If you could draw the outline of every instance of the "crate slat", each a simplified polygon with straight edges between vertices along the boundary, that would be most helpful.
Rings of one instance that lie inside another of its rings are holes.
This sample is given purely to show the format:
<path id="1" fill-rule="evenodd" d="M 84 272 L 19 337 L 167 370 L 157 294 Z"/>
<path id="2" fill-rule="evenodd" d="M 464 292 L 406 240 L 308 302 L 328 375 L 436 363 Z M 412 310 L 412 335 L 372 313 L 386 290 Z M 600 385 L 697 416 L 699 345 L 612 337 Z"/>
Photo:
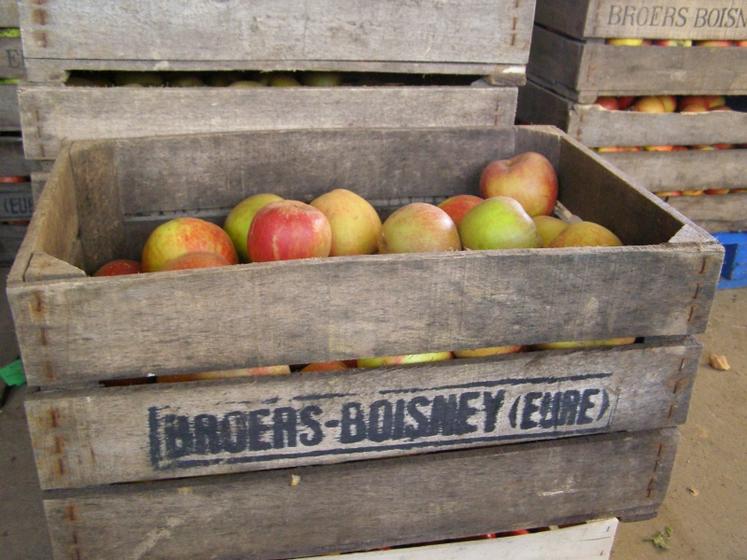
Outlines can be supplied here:
<path id="1" fill-rule="evenodd" d="M 20 121 L 17 92 L 17 86 L 12 84 L 0 84 L 0 131 L 20 131 Z"/>
<path id="2" fill-rule="evenodd" d="M 21 78 L 25 77 L 25 69 L 22 45 L 20 37 L 8 38 L 10 37 L 0 37 L 0 77 L 5 78 Z"/>
<path id="3" fill-rule="evenodd" d="M 747 230 L 747 193 L 737 193 L 735 194 L 691 197 L 685 196 L 671 197 L 667 200 L 669 204 L 712 233 L 721 232 L 735 232 Z"/>
<path id="4" fill-rule="evenodd" d="M 0 220 L 9 220 L 30 219 L 33 211 L 33 200 L 30 183 L 21 183 L 17 184 L 0 184 Z"/>
<path id="5" fill-rule="evenodd" d="M 31 171 L 31 163 L 24 158 L 22 142 L 21 137 L 0 137 L 0 177 L 19 176 L 29 176 Z"/>
<path id="6" fill-rule="evenodd" d="M 27 225 L 19 225 L 0 223 L 0 263 L 9 264 L 14 261 L 17 252 L 25 235 L 27 229 Z"/>
<path id="7" fill-rule="evenodd" d="M 0 27 L 18 27 L 19 23 L 18 8 L 16 0 L 0 0 Z"/>

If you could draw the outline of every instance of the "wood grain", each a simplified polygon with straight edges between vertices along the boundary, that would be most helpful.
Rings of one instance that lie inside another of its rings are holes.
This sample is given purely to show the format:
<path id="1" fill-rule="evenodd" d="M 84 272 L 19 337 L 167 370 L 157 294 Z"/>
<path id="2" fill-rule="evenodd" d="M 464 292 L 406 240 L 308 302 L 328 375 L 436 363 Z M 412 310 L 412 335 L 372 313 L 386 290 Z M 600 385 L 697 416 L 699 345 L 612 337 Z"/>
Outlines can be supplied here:
<path id="1" fill-rule="evenodd" d="M 12 38 L 0 37 L 0 77 L 5 78 L 25 78 L 25 69 L 22 45 L 20 37 Z"/>
<path id="2" fill-rule="evenodd" d="M 678 197 L 670 197 L 667 202 L 704 228 L 711 232 L 747 231 L 747 193 L 720 196 Z"/>
<path id="3" fill-rule="evenodd" d="M 7 265 L 13 263 L 17 252 L 26 233 L 27 225 L 20 225 L 0 224 L 0 263 Z"/>
<path id="4" fill-rule="evenodd" d="M 258 560 L 370 549 L 570 522 L 622 514 L 628 510 L 654 510 L 662 501 L 667 487 L 676 445 L 676 431 L 659 431 L 596 436 L 347 464 L 144 484 L 119 485 L 87 491 L 48 493 L 45 502 L 55 559 L 121 559 L 124 550 L 131 559 L 201 558 Z M 291 485 L 291 474 L 300 477 L 296 486 Z"/>
<path id="5" fill-rule="evenodd" d="M 8 183 L 6 184 L 0 184 L 0 220 L 15 220 L 28 219 L 31 217 L 33 209 L 33 201 L 30 183 Z"/>
<path id="6" fill-rule="evenodd" d="M 2 0 L 0 3 L 0 27 L 19 27 L 19 20 L 17 2 L 14 0 Z"/>
<path id="7" fill-rule="evenodd" d="M 0 364 L 4 366 L 14 360 L 19 356 L 17 344 L 15 337 L 12 318 L 10 310 L 5 292 L 6 278 L 9 272 L 9 266 L 0 266 Z"/>
<path id="8" fill-rule="evenodd" d="M 4 177 L 11 176 L 28 176 L 31 171 L 31 163 L 26 160 L 24 156 L 21 137 L 4 136 L 0 138 L 0 176 Z"/>
<path id="9" fill-rule="evenodd" d="M 0 131 L 20 131 L 20 120 L 17 95 L 17 86 L 12 84 L 0 84 Z"/>

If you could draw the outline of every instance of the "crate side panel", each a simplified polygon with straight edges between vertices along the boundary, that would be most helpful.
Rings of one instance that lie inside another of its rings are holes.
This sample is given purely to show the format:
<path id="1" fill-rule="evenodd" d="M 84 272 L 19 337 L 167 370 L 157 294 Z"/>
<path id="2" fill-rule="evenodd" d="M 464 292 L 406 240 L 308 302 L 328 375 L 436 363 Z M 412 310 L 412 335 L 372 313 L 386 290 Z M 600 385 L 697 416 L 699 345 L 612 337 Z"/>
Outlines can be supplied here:
<path id="1" fill-rule="evenodd" d="M 0 131 L 20 131 L 21 128 L 20 121 L 17 90 L 17 86 L 13 84 L 0 84 Z"/>
<path id="2" fill-rule="evenodd" d="M 690 197 L 688 196 L 670 197 L 667 202 L 680 211 L 702 227 L 713 233 L 720 232 L 734 232 L 747 230 L 747 193 L 734 193 L 736 194 Z"/>
<path id="3" fill-rule="evenodd" d="M 8 137 L 0 138 L 0 177 L 17 176 L 26 176 L 30 175 L 32 164 L 24 158 L 22 142 L 21 137 Z"/>

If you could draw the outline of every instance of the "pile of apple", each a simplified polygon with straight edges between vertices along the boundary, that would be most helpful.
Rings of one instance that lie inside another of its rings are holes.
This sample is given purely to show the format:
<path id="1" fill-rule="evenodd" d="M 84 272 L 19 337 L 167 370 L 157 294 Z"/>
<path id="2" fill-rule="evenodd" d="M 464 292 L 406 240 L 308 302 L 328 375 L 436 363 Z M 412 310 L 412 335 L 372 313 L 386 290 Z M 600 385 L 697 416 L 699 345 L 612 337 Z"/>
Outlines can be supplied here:
<path id="1" fill-rule="evenodd" d="M 644 46 L 679 47 L 708 47 L 712 48 L 737 47 L 747 47 L 747 40 L 738 40 L 734 41 L 728 40 L 700 40 L 678 39 L 652 39 L 630 38 L 608 38 L 605 43 L 615 46 L 629 46 L 633 47 Z"/>
<path id="2" fill-rule="evenodd" d="M 709 95 L 687 96 L 659 95 L 651 95 L 649 96 L 620 96 L 616 97 L 606 96 L 597 98 L 595 104 L 607 110 L 620 111 L 628 110 L 636 112 L 653 113 L 703 113 L 713 111 L 733 111 L 726 104 L 725 96 Z"/>
<path id="3" fill-rule="evenodd" d="M 448 198 L 438 205 L 415 202 L 397 209 L 383 223 L 374 207 L 362 197 L 347 189 L 336 188 L 307 203 L 266 193 L 253 195 L 237 204 L 227 216 L 223 228 L 202 219 L 191 217 L 176 218 L 160 225 L 151 234 L 144 245 L 141 261 L 118 260 L 107 263 L 96 272 L 97 276 L 229 266 L 240 262 L 259 262 L 371 254 L 413 253 L 548 247 L 619 246 L 622 242 L 613 232 L 596 223 L 580 221 L 571 224 L 551 216 L 557 202 L 558 180 L 551 162 L 539 153 L 527 152 L 506 160 L 496 160 L 486 166 L 481 175 L 479 188 L 482 195 L 462 194 Z M 302 371 L 364 367 L 443 360 L 458 357 L 476 357 L 520 351 L 522 346 L 505 346 L 493 348 L 359 359 L 353 363 L 337 362 L 310 365 Z M 181 381 L 207 378 L 290 373 L 288 365 L 261 368 L 161 377 L 158 381 Z M 555 343 L 541 348 L 576 346 L 582 343 Z M 621 341 L 589 341 L 581 345 L 611 344 Z"/>

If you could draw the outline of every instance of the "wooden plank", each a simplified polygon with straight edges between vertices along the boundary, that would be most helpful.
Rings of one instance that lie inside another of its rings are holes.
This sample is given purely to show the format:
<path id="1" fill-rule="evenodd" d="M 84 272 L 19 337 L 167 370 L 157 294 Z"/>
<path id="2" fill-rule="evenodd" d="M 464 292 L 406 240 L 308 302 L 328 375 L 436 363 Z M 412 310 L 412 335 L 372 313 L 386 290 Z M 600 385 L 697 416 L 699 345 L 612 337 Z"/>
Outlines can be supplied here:
<path id="1" fill-rule="evenodd" d="M 655 345 L 646 344 L 614 349 L 519 354 L 481 362 L 456 360 L 432 365 L 338 372 L 326 375 L 298 375 L 220 383 L 142 385 L 122 388 L 43 392 L 28 399 L 26 407 L 41 486 L 45 489 L 77 487 L 121 482 L 199 476 L 350 461 L 587 434 L 672 427 L 684 421 L 701 348 L 692 340 Z"/>
<path id="2" fill-rule="evenodd" d="M 116 1 L 64 0 L 39 4 L 30 0 L 22 0 L 19 5 L 28 58 L 70 58 L 71 54 L 81 59 L 103 60 L 202 61 L 233 61 L 236 68 L 252 69 L 254 61 L 331 61 L 507 63 L 523 64 L 527 61 L 534 8 L 533 0 L 430 0 L 382 5 L 365 1 L 326 0 L 303 4 L 290 0 L 261 0 L 250 3 L 205 3 L 198 0 L 160 2 L 144 11 L 134 10 Z"/>
<path id="3" fill-rule="evenodd" d="M 31 169 L 31 164 L 24 158 L 22 142 L 20 137 L 5 136 L 0 138 L 0 177 L 19 176 L 29 176 Z"/>
<path id="4" fill-rule="evenodd" d="M 10 183 L 6 184 L 0 184 L 0 220 L 9 220 L 30 219 L 33 211 L 33 201 L 30 183 Z"/>
<path id="5" fill-rule="evenodd" d="M 10 268 L 6 265 L 0 268 L 0 367 L 8 364 L 19 356 L 17 343 L 15 337 L 12 318 L 6 295 L 5 294 L 6 279 Z M 0 226 L 0 232 L 2 228 L 7 226 Z"/>
<path id="6" fill-rule="evenodd" d="M 687 196 L 671 197 L 667 199 L 668 203 L 704 228 L 713 233 L 724 232 L 743 231 L 747 230 L 747 193 L 692 197 Z"/>
<path id="7" fill-rule="evenodd" d="M 25 235 L 27 229 L 27 225 L 20 225 L 0 224 L 0 263 L 8 265 L 14 261 L 17 252 Z"/>
<path id="8" fill-rule="evenodd" d="M 520 90 L 518 117 L 521 122 L 533 124 L 551 124 L 557 126 L 586 145 L 591 147 L 614 146 L 710 145 L 721 143 L 747 144 L 747 113 L 742 111 L 698 113 L 666 113 L 656 114 L 631 111 L 610 111 L 593 104 L 578 104 L 534 83 L 530 82 Z"/>
<path id="9" fill-rule="evenodd" d="M 25 78 L 25 70 L 22 46 L 20 37 L 11 38 L 5 37 L 0 37 L 0 77 L 5 78 Z"/>
<path id="10" fill-rule="evenodd" d="M 635 178 L 653 192 L 662 191 L 715 188 L 741 188 L 745 186 L 744 166 L 745 150 L 690 150 L 675 152 L 652 152 L 610 153 L 600 154 L 605 159 L 624 172 Z"/>
<path id="11" fill-rule="evenodd" d="M 447 544 L 440 544 L 349 554 L 345 560 L 483 560 L 487 558 L 510 558 L 516 560 L 609 560 L 619 520 L 614 518 L 523 535 L 456 542 Z M 317 556 L 306 560 L 323 560 L 329 556 Z"/>
<path id="12" fill-rule="evenodd" d="M 13 84 L 0 84 L 0 131 L 20 131 L 20 121 L 17 94 L 17 86 Z"/>
<path id="13" fill-rule="evenodd" d="M 509 126 L 514 122 L 517 92 L 516 88 L 454 86 L 440 87 L 343 87 L 330 89 L 306 88 L 267 88 L 247 89 L 225 88 L 101 88 L 50 86 L 22 86 L 19 94 L 27 157 L 34 159 L 50 159 L 56 155 L 63 139 L 130 137 L 184 133 L 277 129 L 374 127 L 379 128 L 469 126 Z"/>
<path id="14" fill-rule="evenodd" d="M 37 203 L 40 197 L 44 187 L 49 177 L 49 173 L 45 172 L 32 172 L 30 178 L 31 176 L 31 182 L 32 196 L 34 203 Z"/>
<path id="15" fill-rule="evenodd" d="M 19 27 L 19 20 L 17 2 L 14 0 L 2 0 L 0 3 L 0 27 L 9 27 L 14 28 Z"/>
<path id="16" fill-rule="evenodd" d="M 710 0 L 706 2 L 698 0 L 608 0 L 537 0 L 536 22 L 550 28 L 578 38 L 600 37 L 629 37 L 655 39 L 725 39 L 730 40 L 747 38 L 747 2 L 743 0 Z"/>
<path id="17" fill-rule="evenodd" d="M 463 537 L 521 528 L 562 524 L 569 521 L 611 516 L 633 509 L 655 509 L 664 497 L 676 448 L 676 431 L 659 431 L 572 438 L 544 442 L 336 465 L 134 485 L 120 485 L 73 494 L 63 491 L 48 494 L 45 504 L 55 558 L 120 559 L 124 550 L 134 559 L 201 558 L 258 560 L 360 550 Z"/>

